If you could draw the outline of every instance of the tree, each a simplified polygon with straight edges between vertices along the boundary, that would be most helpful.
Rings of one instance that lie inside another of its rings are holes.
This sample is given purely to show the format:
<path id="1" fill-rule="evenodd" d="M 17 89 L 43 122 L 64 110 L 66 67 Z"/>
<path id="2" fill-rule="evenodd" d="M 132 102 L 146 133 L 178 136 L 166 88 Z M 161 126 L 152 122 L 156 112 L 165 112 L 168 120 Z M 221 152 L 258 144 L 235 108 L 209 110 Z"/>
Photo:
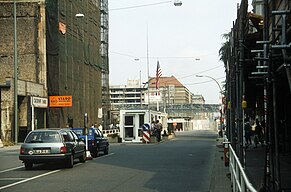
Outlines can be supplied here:
<path id="1" fill-rule="evenodd" d="M 230 58 L 231 53 L 230 55 L 231 48 L 230 41 L 231 33 L 229 32 L 230 33 L 226 33 L 222 35 L 222 38 L 226 40 L 225 41 L 224 44 L 223 42 L 221 48 L 219 50 L 220 62 L 221 60 L 224 64 L 226 70 L 228 68 L 227 64 L 228 65 Z"/>

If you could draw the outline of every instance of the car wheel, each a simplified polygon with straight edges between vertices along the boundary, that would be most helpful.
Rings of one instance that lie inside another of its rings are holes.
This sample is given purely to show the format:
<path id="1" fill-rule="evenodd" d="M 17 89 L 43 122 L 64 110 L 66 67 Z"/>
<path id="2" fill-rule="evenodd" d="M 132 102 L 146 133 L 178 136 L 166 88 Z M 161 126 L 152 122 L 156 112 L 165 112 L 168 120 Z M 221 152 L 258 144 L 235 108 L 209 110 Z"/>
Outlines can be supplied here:
<path id="1" fill-rule="evenodd" d="M 84 163 L 86 160 L 86 150 L 84 150 L 81 157 L 79 157 L 79 161 L 82 163 Z"/>
<path id="2" fill-rule="evenodd" d="M 109 147 L 107 145 L 104 150 L 104 154 L 107 155 L 109 152 Z"/>
<path id="3" fill-rule="evenodd" d="M 24 162 L 25 169 L 27 170 L 31 170 L 33 166 L 33 163 L 28 162 Z"/>
<path id="4" fill-rule="evenodd" d="M 72 168 L 74 163 L 74 159 L 73 154 L 71 155 L 70 156 L 66 163 L 67 168 Z"/>

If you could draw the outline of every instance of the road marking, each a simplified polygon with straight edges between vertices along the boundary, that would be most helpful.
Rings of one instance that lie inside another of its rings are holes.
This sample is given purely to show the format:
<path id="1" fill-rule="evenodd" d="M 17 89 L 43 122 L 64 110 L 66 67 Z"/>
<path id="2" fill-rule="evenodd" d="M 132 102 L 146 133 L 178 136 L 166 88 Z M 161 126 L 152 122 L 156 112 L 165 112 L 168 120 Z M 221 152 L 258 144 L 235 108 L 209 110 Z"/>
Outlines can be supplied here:
<path id="1" fill-rule="evenodd" d="M 2 173 L 14 170 L 19 169 L 24 167 L 25 166 L 20 166 L 18 167 L 12 168 L 0 171 L 0 173 Z"/>
<path id="2" fill-rule="evenodd" d="M 23 180 L 28 178 L 0 178 L 0 181 L 4 181 L 17 180 Z"/>
<path id="3" fill-rule="evenodd" d="M 107 158 L 106 157 L 114 155 L 116 153 L 109 153 L 109 154 L 97 157 L 96 160 L 103 158 Z"/>
<path id="4" fill-rule="evenodd" d="M 38 179 L 38 178 L 46 176 L 57 172 L 61 171 L 61 169 L 57 169 L 59 170 L 56 170 L 46 173 L 33 177 L 26 179 L 25 179 L 21 181 L 16 182 L 5 186 L 0 187 L 0 190 L 4 189 L 20 184 L 33 180 Z"/>

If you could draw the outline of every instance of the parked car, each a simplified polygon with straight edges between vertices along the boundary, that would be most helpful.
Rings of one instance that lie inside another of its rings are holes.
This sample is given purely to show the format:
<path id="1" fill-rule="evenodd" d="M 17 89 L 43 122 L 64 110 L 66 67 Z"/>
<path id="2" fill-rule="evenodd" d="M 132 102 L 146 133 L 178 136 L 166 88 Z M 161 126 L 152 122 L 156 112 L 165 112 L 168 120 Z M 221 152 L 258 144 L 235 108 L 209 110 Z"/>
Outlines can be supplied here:
<path id="1" fill-rule="evenodd" d="M 23 161 L 26 169 L 32 169 L 33 164 L 58 162 L 61 163 L 65 163 L 66 167 L 71 168 L 73 167 L 74 159 L 78 158 L 80 162 L 86 162 L 86 149 L 85 144 L 72 130 L 66 129 L 38 129 L 30 132 L 25 139 L 23 144 L 21 145 L 19 159 Z"/>
<path id="2" fill-rule="evenodd" d="M 88 128 L 88 149 L 93 157 L 97 157 L 99 152 L 102 151 L 103 151 L 104 154 L 108 154 L 109 152 L 109 142 L 108 140 L 98 128 Z M 73 131 L 86 143 L 85 138 L 86 140 L 86 136 L 83 132 L 83 128 L 72 128 Z"/>

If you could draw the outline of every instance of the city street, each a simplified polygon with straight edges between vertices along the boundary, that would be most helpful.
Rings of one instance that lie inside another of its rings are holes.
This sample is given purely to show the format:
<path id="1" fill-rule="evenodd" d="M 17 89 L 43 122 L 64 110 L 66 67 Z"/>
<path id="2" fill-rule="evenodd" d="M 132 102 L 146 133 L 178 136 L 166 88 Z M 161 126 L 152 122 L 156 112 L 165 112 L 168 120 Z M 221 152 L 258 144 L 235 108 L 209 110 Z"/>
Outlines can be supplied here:
<path id="1" fill-rule="evenodd" d="M 210 185 L 212 170 L 215 160 L 216 133 L 209 131 L 194 131 L 192 132 L 178 132 L 175 139 L 154 144 L 142 144 L 124 143 L 112 144 L 108 155 L 102 155 L 83 164 L 76 160 L 73 169 L 64 169 L 58 165 L 43 165 L 35 166 L 33 170 L 27 171 L 18 159 L 18 151 L 20 150 L 15 147 L 0 149 L 0 191 L 3 192 L 31 191 L 29 192 L 40 191 L 117 191 L 198 191 L 196 192 L 210 191 Z"/>

